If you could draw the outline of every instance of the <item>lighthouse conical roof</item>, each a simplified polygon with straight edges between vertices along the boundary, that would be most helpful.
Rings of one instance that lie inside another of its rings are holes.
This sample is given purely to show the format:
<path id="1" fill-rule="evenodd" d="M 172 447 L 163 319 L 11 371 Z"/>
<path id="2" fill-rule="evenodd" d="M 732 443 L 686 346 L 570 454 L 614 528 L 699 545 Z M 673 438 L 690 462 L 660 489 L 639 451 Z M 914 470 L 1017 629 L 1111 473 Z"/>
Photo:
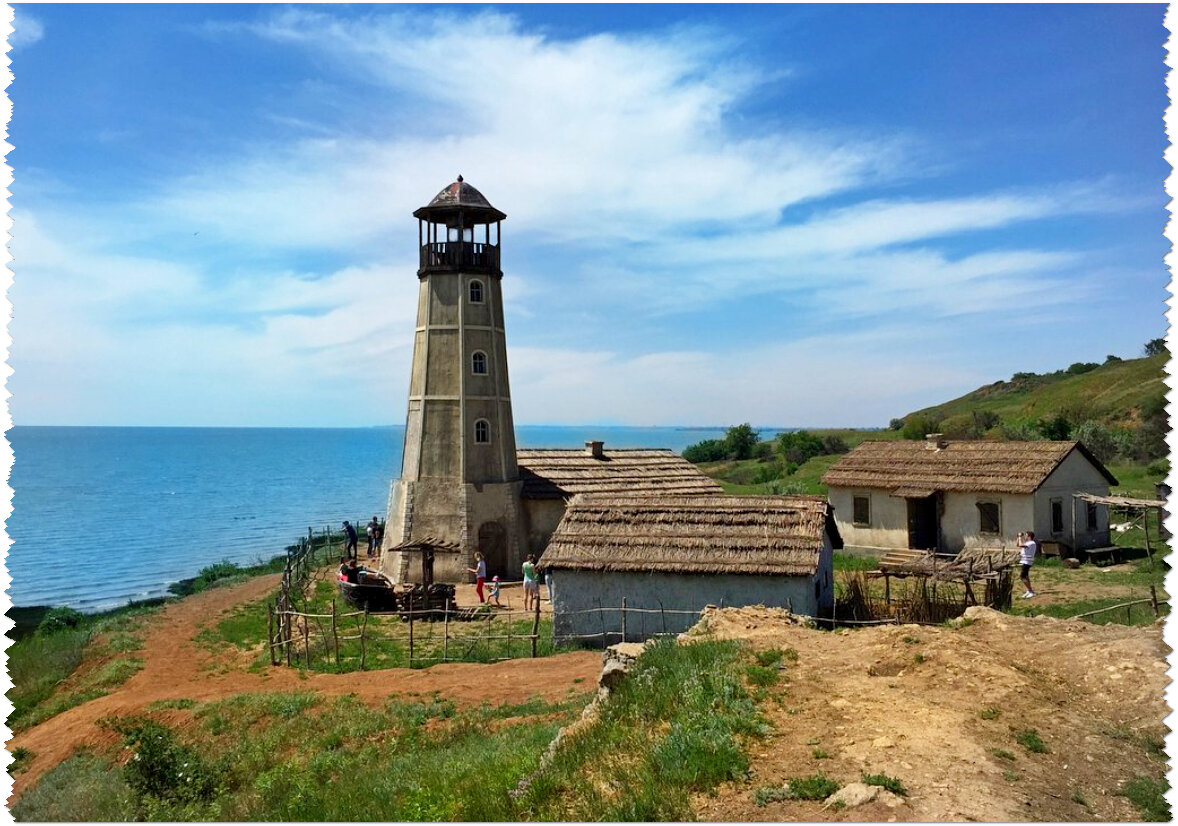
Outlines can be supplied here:
<path id="1" fill-rule="evenodd" d="M 480 223 L 505 220 L 506 215 L 492 206 L 482 193 L 464 180 L 460 174 L 456 181 L 443 188 L 430 202 L 427 206 L 420 208 L 413 213 L 416 218 L 449 223 L 461 213 L 467 219 L 466 223 Z"/>

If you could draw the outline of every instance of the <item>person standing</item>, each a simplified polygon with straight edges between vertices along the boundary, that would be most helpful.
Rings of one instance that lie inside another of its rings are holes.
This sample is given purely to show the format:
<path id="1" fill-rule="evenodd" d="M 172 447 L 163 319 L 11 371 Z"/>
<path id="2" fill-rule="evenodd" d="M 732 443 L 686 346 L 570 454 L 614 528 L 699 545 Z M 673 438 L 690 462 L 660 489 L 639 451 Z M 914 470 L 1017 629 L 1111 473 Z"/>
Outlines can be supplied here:
<path id="1" fill-rule="evenodd" d="M 358 542 L 358 537 L 355 529 L 348 520 L 344 520 L 343 526 L 346 536 L 346 543 L 345 552 L 349 559 L 355 560 L 357 556 Z"/>
<path id="2" fill-rule="evenodd" d="M 1029 599 L 1035 596 L 1030 579 L 1030 572 L 1039 548 L 1034 532 L 1028 531 L 1019 534 L 1020 556 L 1020 578 L 1025 587 L 1025 592 L 1022 596 L 1023 599 Z"/>
<path id="3" fill-rule="evenodd" d="M 367 555 L 370 559 L 374 555 L 374 551 L 376 547 L 376 531 L 379 523 L 375 515 L 366 527 L 367 549 Z"/>
<path id="4" fill-rule="evenodd" d="M 468 572 L 475 574 L 476 578 L 476 594 L 478 595 L 480 603 L 485 603 L 484 590 L 484 586 L 486 579 L 486 564 L 484 556 L 481 552 L 476 552 L 474 556 L 476 564 L 476 568 L 468 568 Z"/>
<path id="5" fill-rule="evenodd" d="M 535 564 L 535 555 L 529 555 L 523 565 L 523 584 L 525 601 L 525 611 L 530 611 L 535 609 L 539 604 L 539 586 Z"/>

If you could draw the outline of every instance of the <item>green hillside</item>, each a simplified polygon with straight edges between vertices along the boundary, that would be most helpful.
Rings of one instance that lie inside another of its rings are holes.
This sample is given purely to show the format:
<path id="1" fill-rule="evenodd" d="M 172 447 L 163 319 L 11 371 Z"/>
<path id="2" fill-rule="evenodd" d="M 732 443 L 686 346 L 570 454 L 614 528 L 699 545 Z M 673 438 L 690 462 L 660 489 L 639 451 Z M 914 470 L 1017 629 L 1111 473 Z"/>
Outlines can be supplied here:
<path id="1" fill-rule="evenodd" d="M 1017 373 L 1008 381 L 998 381 L 953 400 L 909 414 L 903 418 L 905 422 L 921 417 L 939 419 L 944 432 L 964 431 L 973 425 L 975 412 L 986 412 L 996 415 L 1003 424 L 1034 426 L 1038 421 L 1062 416 L 1075 425 L 1092 420 L 1107 427 L 1135 429 L 1140 426 L 1148 410 L 1165 395 L 1164 370 L 1167 354 L 1163 353 L 1145 358 L 1107 361 L 1099 366 L 1078 363 L 1070 368 L 1047 374 Z"/>
<path id="2" fill-rule="evenodd" d="M 1143 358 L 1123 360 L 1111 357 L 1103 365 L 1080 363 L 1049 374 L 1017 373 L 1009 380 L 995 382 L 956 399 L 893 419 L 888 430 L 825 429 L 808 431 L 809 451 L 782 443 L 783 436 L 771 442 L 757 442 L 757 433 L 745 424 L 731 429 L 727 437 L 690 446 L 683 454 L 734 494 L 826 493 L 820 477 L 844 453 L 865 439 L 922 439 L 926 433 L 939 432 L 951 438 L 1029 439 L 1079 439 L 1107 464 L 1116 467 L 1125 494 L 1146 495 L 1166 474 L 1166 431 L 1164 368 L 1168 355 L 1165 351 Z"/>

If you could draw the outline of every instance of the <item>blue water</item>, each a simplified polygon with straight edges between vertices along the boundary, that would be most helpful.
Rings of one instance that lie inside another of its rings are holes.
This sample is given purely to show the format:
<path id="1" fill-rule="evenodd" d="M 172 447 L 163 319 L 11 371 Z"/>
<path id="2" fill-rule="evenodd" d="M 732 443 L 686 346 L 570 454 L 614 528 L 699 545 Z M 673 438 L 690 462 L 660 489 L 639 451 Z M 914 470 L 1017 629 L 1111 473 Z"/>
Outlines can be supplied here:
<path id="1" fill-rule="evenodd" d="M 403 428 L 333 429 L 19 427 L 7 433 L 15 454 L 10 484 L 14 491 L 13 513 L 6 526 L 12 543 L 7 562 L 12 581 L 9 595 L 14 606 L 67 604 L 81 610 L 94 611 L 165 594 L 170 583 L 196 574 L 203 566 L 222 560 L 249 564 L 279 554 L 312 526 L 318 531 L 348 519 L 363 525 L 375 514 L 384 519 L 390 482 L 400 471 Z M 723 436 L 718 429 L 520 426 L 516 431 L 518 447 L 581 447 L 586 440 L 601 439 L 610 447 L 658 447 L 679 450 L 703 439 Z"/>

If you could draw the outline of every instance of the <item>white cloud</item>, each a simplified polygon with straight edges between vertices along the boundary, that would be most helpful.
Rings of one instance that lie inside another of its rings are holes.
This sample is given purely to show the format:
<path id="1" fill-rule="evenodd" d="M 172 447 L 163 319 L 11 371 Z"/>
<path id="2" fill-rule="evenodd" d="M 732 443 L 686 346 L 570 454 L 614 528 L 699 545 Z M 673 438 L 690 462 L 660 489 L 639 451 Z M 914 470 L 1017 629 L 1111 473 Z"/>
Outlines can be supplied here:
<path id="1" fill-rule="evenodd" d="M 1072 249 L 1004 242 L 998 232 L 1045 219 L 1124 207 L 1107 185 L 914 197 L 895 193 L 925 175 L 931 150 L 909 134 L 825 130 L 791 123 L 787 112 L 772 131 L 733 115 L 771 78 L 740 62 L 738 44 L 713 32 L 688 28 L 652 35 L 606 34 L 563 40 L 524 31 L 510 18 L 493 13 L 379 12 L 352 19 L 293 8 L 253 25 L 209 29 L 217 37 L 245 37 L 308 51 L 370 90 L 365 130 L 316 123 L 305 110 L 273 101 L 264 117 L 290 128 L 289 137 L 191 165 L 136 199 L 81 214 L 64 207 L 16 216 L 14 406 L 21 421 L 313 424 L 362 424 L 401 421 L 416 300 L 416 235 L 410 213 L 460 172 L 510 215 L 504 229 L 507 317 L 547 331 L 543 342 L 509 333 L 517 420 L 523 421 L 873 423 L 993 376 L 926 364 L 931 335 L 950 343 L 960 314 L 998 318 L 1075 303 L 1092 292 L 1096 263 Z M 712 340 L 686 352 L 638 335 L 649 316 L 713 310 Z M 735 352 L 709 342 L 736 336 L 753 305 L 770 312 L 763 296 L 787 297 L 790 308 L 771 341 Z M 802 315 L 833 332 L 823 338 L 792 329 Z M 1001 323 L 978 328 L 982 336 L 1008 333 Z"/>
<path id="2" fill-rule="evenodd" d="M 16 6 L 13 22 L 13 31 L 9 34 L 8 41 L 10 50 L 14 51 L 18 49 L 27 47 L 40 41 L 44 36 L 44 27 L 42 23 L 20 6 Z"/>

